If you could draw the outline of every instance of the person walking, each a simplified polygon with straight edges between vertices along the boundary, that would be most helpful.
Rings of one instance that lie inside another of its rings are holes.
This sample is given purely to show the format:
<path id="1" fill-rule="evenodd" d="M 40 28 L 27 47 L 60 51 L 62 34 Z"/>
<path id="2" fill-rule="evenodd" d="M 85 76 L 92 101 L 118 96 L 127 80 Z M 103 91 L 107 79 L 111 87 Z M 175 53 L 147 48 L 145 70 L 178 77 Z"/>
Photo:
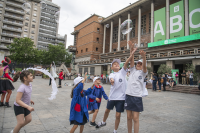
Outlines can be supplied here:
<path id="1" fill-rule="evenodd" d="M 160 76 L 159 74 L 157 83 L 159 87 L 159 92 L 161 92 L 161 74 Z"/>
<path id="2" fill-rule="evenodd" d="M 163 91 L 166 91 L 166 87 L 165 89 L 167 80 L 164 73 L 162 77 L 163 79 Z"/>
<path id="3" fill-rule="evenodd" d="M 186 72 L 186 83 L 188 86 L 189 82 L 189 72 L 190 71 Z"/>
<path id="4" fill-rule="evenodd" d="M 179 73 L 177 71 L 175 75 L 175 79 L 177 83 L 178 85 L 179 83 Z"/>
<path id="5" fill-rule="evenodd" d="M 57 88 L 62 88 L 61 82 L 63 79 L 63 74 L 64 76 L 63 69 L 61 69 L 61 72 L 59 74 L 59 87 Z"/>
<path id="6" fill-rule="evenodd" d="M 181 73 L 182 79 L 182 85 L 185 84 L 186 84 L 186 74 L 184 69 L 182 75 Z"/>
<path id="7" fill-rule="evenodd" d="M 153 91 L 156 91 L 157 89 L 157 88 L 156 84 L 158 80 L 157 75 L 156 73 L 153 73 Z"/>

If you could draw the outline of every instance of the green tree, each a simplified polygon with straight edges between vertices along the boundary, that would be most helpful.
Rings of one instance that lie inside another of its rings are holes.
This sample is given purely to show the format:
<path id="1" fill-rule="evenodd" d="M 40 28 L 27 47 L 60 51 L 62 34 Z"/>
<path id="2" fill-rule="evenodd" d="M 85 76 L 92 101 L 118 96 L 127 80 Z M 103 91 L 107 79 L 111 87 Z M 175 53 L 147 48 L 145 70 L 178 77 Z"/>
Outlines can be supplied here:
<path id="1" fill-rule="evenodd" d="M 160 74 L 162 74 L 169 73 L 171 70 L 172 69 L 165 64 L 161 64 L 159 68 L 158 69 L 157 73 Z"/>
<path id="2" fill-rule="evenodd" d="M 17 63 L 25 63 L 29 64 L 30 63 L 34 63 L 35 57 L 34 59 L 35 54 L 34 43 L 30 38 L 14 38 L 13 43 L 10 44 L 12 45 L 7 46 L 9 50 L 11 55 L 9 56 L 11 59 Z"/>

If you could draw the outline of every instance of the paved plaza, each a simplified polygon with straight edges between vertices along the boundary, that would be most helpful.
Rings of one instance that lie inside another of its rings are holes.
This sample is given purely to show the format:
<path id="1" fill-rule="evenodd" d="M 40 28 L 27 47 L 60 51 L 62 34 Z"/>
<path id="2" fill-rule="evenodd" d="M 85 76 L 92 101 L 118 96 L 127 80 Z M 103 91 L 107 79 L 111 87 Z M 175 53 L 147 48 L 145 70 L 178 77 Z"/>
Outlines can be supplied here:
<path id="1" fill-rule="evenodd" d="M 144 111 L 140 116 L 140 133 L 200 133 L 200 97 L 199 95 L 179 93 L 173 92 L 153 92 L 149 89 L 149 96 L 144 98 L 143 97 Z M 32 99 L 35 103 L 34 107 L 35 111 L 32 112 L 32 121 L 27 125 L 21 129 L 20 133 L 69 133 L 72 126 L 69 122 L 70 107 L 71 101 L 70 95 L 72 86 L 64 86 L 64 83 L 69 82 L 73 83 L 73 80 L 66 80 L 62 82 L 63 86 L 60 88 L 56 98 L 52 101 L 50 101 L 46 98 L 50 97 L 51 91 L 51 86 L 48 86 L 49 80 L 45 79 L 41 79 L 41 77 L 36 77 L 32 84 L 33 86 Z M 14 90 L 10 100 L 11 108 L 0 107 L 0 133 L 9 133 L 16 125 L 16 119 L 14 113 L 13 104 L 16 97 L 16 93 L 17 89 L 21 83 L 18 80 L 14 85 L 16 89 Z M 111 112 L 107 120 L 107 126 L 101 128 L 96 130 L 95 127 L 90 127 L 88 122 L 84 129 L 84 133 L 112 133 L 114 129 L 115 111 L 111 111 Z M 118 133 L 127 133 L 127 123 L 126 112 L 122 113 Z M 96 122 L 102 121 L 105 109 L 106 109 L 106 100 L 102 100 L 102 103 L 97 117 Z M 103 85 L 105 91 L 107 95 L 109 95 L 110 85 Z M 86 89 L 93 84 L 91 83 L 86 83 L 84 88 Z M 79 133 L 79 127 L 76 131 L 76 133 Z M 92 119 L 92 115 L 90 115 L 90 120 Z"/>

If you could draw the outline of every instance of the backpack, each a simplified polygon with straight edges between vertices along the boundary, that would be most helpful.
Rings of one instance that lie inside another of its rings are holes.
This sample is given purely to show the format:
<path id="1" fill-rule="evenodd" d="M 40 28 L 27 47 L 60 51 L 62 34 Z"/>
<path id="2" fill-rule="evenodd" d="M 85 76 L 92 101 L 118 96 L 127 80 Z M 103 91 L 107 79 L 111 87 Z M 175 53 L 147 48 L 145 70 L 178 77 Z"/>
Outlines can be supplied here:
<path id="1" fill-rule="evenodd" d="M 165 79 L 161 78 L 161 84 L 163 84 L 164 80 Z"/>

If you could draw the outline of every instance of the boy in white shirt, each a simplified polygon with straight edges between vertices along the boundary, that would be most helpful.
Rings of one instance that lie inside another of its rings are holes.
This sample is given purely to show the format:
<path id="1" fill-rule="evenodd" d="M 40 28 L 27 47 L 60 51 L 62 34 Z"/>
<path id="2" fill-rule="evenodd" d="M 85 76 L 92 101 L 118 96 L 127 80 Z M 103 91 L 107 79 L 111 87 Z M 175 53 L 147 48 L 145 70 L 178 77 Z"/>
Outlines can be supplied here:
<path id="1" fill-rule="evenodd" d="M 143 85 L 144 79 L 148 73 L 147 71 L 146 62 L 146 52 L 145 52 L 142 50 L 139 51 L 139 52 L 142 57 L 142 60 L 139 60 L 136 65 L 135 67 L 134 62 L 134 54 L 130 62 L 130 74 L 127 86 L 125 103 L 124 108 L 127 112 L 127 121 L 128 133 L 132 133 L 132 119 L 134 122 L 134 133 L 138 133 L 139 131 L 139 112 L 142 112 L 143 110 L 142 96 L 143 92 Z M 128 43 L 130 47 L 130 53 L 137 50 L 137 48 L 134 48 L 134 44 L 130 41 Z"/>
<path id="2" fill-rule="evenodd" d="M 115 128 L 113 133 L 117 133 L 117 130 L 120 122 L 121 112 L 124 112 L 125 93 L 126 89 L 126 74 L 128 70 L 127 71 L 127 66 L 129 62 L 132 58 L 132 55 L 133 57 L 135 51 L 133 50 L 130 56 L 125 63 L 122 69 L 120 71 L 120 62 L 122 62 L 118 59 L 114 59 L 111 65 L 111 69 L 115 72 L 109 75 L 109 79 L 111 83 L 110 93 L 109 96 L 109 100 L 107 103 L 106 112 L 105 110 L 103 121 L 99 123 L 96 127 L 97 128 L 101 127 L 106 125 L 106 121 L 110 112 L 111 109 L 112 111 L 115 106 L 116 110 L 116 113 Z"/>

